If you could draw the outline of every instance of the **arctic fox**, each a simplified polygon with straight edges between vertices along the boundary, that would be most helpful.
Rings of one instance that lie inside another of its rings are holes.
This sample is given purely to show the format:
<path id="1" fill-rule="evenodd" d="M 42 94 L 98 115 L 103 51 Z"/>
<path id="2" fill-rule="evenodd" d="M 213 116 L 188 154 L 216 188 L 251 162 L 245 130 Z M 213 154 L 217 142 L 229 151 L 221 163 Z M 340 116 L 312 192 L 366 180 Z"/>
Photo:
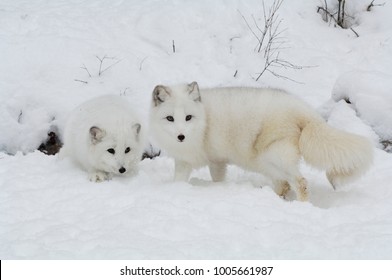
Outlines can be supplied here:
<path id="1" fill-rule="evenodd" d="M 298 167 L 301 156 L 311 165 L 327 172 L 327 177 L 332 185 L 344 183 L 359 176 L 369 168 L 373 158 L 373 149 L 371 143 L 364 137 L 339 130 L 330 126 L 312 109 L 302 101 L 281 90 L 256 88 L 220 88 L 199 90 L 198 83 L 194 82 L 188 85 L 180 85 L 171 87 L 159 85 L 153 90 L 150 114 L 150 129 L 158 144 L 171 156 L 175 158 L 175 180 L 188 180 L 192 169 L 208 165 L 213 181 L 224 180 L 227 164 L 234 164 L 251 171 L 259 172 L 270 178 L 277 189 L 277 193 L 284 197 L 291 186 L 295 191 L 299 200 L 304 201 L 308 200 L 307 182 L 300 172 Z"/>
<path id="2" fill-rule="evenodd" d="M 144 146 L 144 140 L 140 122 L 133 114 L 131 106 L 125 99 L 118 96 L 103 96 L 89 100 L 82 104 L 71 112 L 64 131 L 64 146 L 61 150 L 60 157 L 69 156 L 89 173 L 89 180 L 99 182 L 109 179 L 114 175 L 125 175 L 133 173 L 137 170 L 137 165 L 141 159 L 142 153 Z"/>

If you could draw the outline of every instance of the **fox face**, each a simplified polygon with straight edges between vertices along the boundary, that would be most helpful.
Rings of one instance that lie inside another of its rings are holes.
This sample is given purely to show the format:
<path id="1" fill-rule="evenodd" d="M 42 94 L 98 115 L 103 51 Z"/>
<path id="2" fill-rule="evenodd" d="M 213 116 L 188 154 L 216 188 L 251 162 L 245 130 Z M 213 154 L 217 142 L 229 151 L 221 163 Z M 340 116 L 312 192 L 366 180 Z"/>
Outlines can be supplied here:
<path id="1" fill-rule="evenodd" d="M 113 174 L 119 175 L 123 174 L 124 175 L 130 172 L 137 164 L 141 160 L 140 155 L 141 154 L 140 149 L 139 136 L 141 128 L 141 125 L 137 123 L 120 130 L 116 133 L 110 133 L 104 129 L 96 126 L 91 127 L 89 131 L 89 135 L 91 143 L 91 165 L 98 170 Z"/>
<path id="2" fill-rule="evenodd" d="M 173 87 L 168 87 L 160 85 L 156 86 L 153 92 L 152 101 L 151 126 L 153 134 L 155 134 L 158 141 L 163 141 L 168 148 L 172 147 L 178 150 L 179 149 L 193 146 L 201 141 L 204 133 L 205 123 L 205 114 L 198 86 L 196 82 L 190 83 L 192 84 Z"/>

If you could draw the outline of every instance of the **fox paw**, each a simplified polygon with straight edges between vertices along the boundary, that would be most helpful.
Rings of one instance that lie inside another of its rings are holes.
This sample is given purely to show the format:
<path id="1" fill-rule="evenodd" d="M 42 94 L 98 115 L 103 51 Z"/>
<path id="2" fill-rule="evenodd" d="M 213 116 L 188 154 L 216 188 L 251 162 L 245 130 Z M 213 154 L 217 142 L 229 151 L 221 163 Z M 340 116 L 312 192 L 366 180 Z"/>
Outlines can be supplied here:
<path id="1" fill-rule="evenodd" d="M 103 181 L 111 179 L 110 175 L 108 173 L 102 172 L 92 172 L 94 173 L 89 173 L 89 179 L 90 181 L 100 183 L 98 182 L 103 182 Z"/>

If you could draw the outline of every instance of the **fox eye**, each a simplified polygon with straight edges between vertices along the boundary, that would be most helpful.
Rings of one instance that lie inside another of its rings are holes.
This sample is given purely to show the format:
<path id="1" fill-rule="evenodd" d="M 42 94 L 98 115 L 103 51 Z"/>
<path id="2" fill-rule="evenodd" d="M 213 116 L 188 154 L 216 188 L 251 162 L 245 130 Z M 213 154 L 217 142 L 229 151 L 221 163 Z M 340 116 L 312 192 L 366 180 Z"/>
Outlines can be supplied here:
<path id="1" fill-rule="evenodd" d="M 190 121 L 191 120 L 193 116 L 191 115 L 187 115 L 185 119 L 187 120 L 185 121 Z"/>
<path id="2" fill-rule="evenodd" d="M 129 153 L 131 149 L 129 148 L 131 147 L 127 147 L 125 150 L 125 153 Z"/>
<path id="3" fill-rule="evenodd" d="M 111 148 L 106 151 L 112 154 L 115 154 L 115 150 L 112 148 Z"/>
<path id="4" fill-rule="evenodd" d="M 174 120 L 173 116 L 167 116 L 166 119 L 171 122 L 174 122 Z"/>

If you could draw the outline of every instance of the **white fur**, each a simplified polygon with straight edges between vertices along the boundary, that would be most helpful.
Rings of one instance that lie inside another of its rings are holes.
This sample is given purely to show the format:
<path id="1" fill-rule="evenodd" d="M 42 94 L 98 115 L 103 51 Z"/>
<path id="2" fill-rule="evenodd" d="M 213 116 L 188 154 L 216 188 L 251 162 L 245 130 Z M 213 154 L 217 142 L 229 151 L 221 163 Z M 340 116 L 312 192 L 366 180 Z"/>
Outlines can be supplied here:
<path id="1" fill-rule="evenodd" d="M 130 105 L 124 98 L 116 96 L 104 96 L 92 99 L 84 103 L 71 112 L 66 125 L 64 135 L 64 147 L 61 149 L 60 156 L 69 156 L 89 173 L 90 180 L 98 182 L 109 179 L 114 175 L 126 175 L 134 173 L 140 160 L 144 146 L 143 139 L 143 128 L 141 128 L 140 123 L 133 113 Z M 114 155 L 107 150 L 114 149 Z M 128 147 L 131 149 L 126 153 Z"/>
<path id="2" fill-rule="evenodd" d="M 224 179 L 227 164 L 235 164 L 245 169 L 262 173 L 272 179 L 280 195 L 284 196 L 290 187 L 294 187 L 299 200 L 308 200 L 306 181 L 299 171 L 298 165 L 301 155 L 309 164 L 327 171 L 328 178 L 333 185 L 345 182 L 364 173 L 372 163 L 373 149 L 369 141 L 363 137 L 332 128 L 312 109 L 302 101 L 282 91 L 274 89 L 242 88 L 222 88 L 199 90 L 196 82 L 189 85 L 181 85 L 172 87 L 158 86 L 154 89 L 150 119 L 150 128 L 159 145 L 175 158 L 175 180 L 188 180 L 192 168 L 208 165 L 213 181 L 220 181 Z M 178 135 L 184 135 L 183 142 L 179 141 Z M 173 116 L 173 122 L 167 120 L 166 116 Z M 186 115 L 192 115 L 191 120 L 186 121 Z"/>

